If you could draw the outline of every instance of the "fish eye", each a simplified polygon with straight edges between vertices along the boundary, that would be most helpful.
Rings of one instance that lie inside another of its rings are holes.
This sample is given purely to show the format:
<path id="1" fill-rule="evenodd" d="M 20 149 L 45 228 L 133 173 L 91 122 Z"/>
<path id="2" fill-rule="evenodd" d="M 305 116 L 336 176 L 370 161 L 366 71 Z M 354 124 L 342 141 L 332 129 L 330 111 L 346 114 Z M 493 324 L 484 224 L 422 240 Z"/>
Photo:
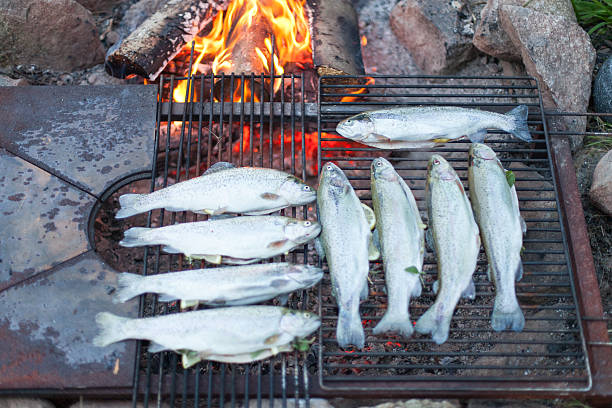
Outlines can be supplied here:
<path id="1" fill-rule="evenodd" d="M 332 170 L 332 166 L 330 165 L 329 164 L 326 168 L 326 169 L 331 171 Z"/>
<path id="2" fill-rule="evenodd" d="M 307 312 L 303 314 L 304 317 L 308 319 L 309 317 L 310 319 L 311 315 L 309 312 Z"/>
<path id="3" fill-rule="evenodd" d="M 437 165 L 441 163 L 440 162 L 438 159 L 434 159 L 433 163 Z"/>
<path id="4" fill-rule="evenodd" d="M 309 221 L 305 221 L 304 223 L 304 227 L 305 226 L 307 227 L 311 225 L 311 222 Z"/>
<path id="5" fill-rule="evenodd" d="M 376 166 L 381 167 L 382 166 L 382 162 L 380 161 L 379 160 L 376 164 Z"/>
<path id="6" fill-rule="evenodd" d="M 304 191 L 310 191 L 310 187 L 307 185 L 306 184 L 303 188 Z"/>

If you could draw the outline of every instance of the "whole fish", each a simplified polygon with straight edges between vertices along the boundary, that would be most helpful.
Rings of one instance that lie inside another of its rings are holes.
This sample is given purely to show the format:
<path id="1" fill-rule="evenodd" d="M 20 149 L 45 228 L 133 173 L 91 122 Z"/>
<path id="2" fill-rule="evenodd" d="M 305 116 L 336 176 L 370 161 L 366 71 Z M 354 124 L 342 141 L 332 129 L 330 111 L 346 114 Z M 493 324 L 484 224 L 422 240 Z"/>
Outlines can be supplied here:
<path id="1" fill-rule="evenodd" d="M 460 179 L 447 161 L 439 155 L 434 155 L 429 159 L 426 187 L 429 223 L 427 234 L 429 234 L 437 257 L 438 279 L 433 288 L 437 295 L 435 302 L 418 320 L 415 327 L 416 331 L 423 334 L 431 333 L 433 340 L 438 344 L 444 343 L 448 337 L 450 324 L 454 310 L 462 294 L 470 299 L 475 298 L 475 289 L 472 277 L 476 267 L 480 245 L 479 230 L 474 218 L 471 207 Z"/>
<path id="2" fill-rule="evenodd" d="M 172 225 L 159 228 L 150 228 L 134 227 L 127 230 L 120 245 L 130 247 L 164 244 L 163 250 L 169 253 L 182 253 L 192 258 L 202 258 L 214 263 L 246 264 L 285 253 L 315 238 L 321 230 L 319 223 L 280 216 L 242 216 L 222 219 Z"/>
<path id="3" fill-rule="evenodd" d="M 269 263 L 252 265 L 190 270 L 146 276 L 128 273 L 121 273 L 118 277 L 118 289 L 115 296 L 114 302 L 124 302 L 143 293 L 159 293 L 161 301 L 172 301 L 181 299 L 181 303 L 189 305 L 200 303 L 211 306 L 231 306 L 252 304 L 271 299 L 278 296 L 286 296 L 293 291 L 308 288 L 320 281 L 324 272 L 319 268 L 307 265 L 297 265 L 286 263 Z"/>
<path id="4" fill-rule="evenodd" d="M 254 359 L 267 350 L 275 353 L 285 350 L 287 345 L 310 334 L 320 326 L 320 320 L 318 316 L 309 312 L 293 310 L 282 307 L 270 306 L 239 306 L 204 310 L 133 319 L 120 317 L 106 312 L 98 313 L 96 319 L 100 332 L 93 340 L 94 345 L 101 347 L 117 342 L 129 339 L 151 340 L 149 351 L 154 353 L 166 350 L 172 350 L 184 353 L 196 353 L 199 358 L 208 358 L 208 356 L 243 356 L 249 353 Z"/>
<path id="5" fill-rule="evenodd" d="M 202 176 L 181 182 L 148 194 L 124 194 L 119 199 L 121 207 L 115 218 L 124 218 L 137 214 L 160 208 L 172 211 L 190 211 L 212 215 L 227 213 L 243 213 L 249 215 L 268 214 L 287 207 L 312 203 L 316 198 L 316 191 L 294 176 L 281 171 L 267 168 L 245 167 L 237 168 L 226 162 L 219 162 L 209 168 Z"/>
<path id="6" fill-rule="evenodd" d="M 368 294 L 367 278 L 369 270 L 368 251 L 371 238 L 371 229 L 362 206 L 345 174 L 331 162 L 324 165 L 320 176 L 317 197 L 318 217 L 322 226 L 320 239 L 321 247 L 329 267 L 332 285 L 332 290 L 339 308 L 339 313 L 336 334 L 338 344 L 342 347 L 353 345 L 362 349 L 366 340 L 359 312 L 360 299 L 365 300 Z"/>
<path id="7" fill-rule="evenodd" d="M 510 187 L 504 169 L 493 150 L 482 144 L 474 144 L 470 147 L 468 172 L 470 197 L 476 220 L 478 224 L 489 265 L 487 273 L 496 288 L 496 295 L 491 320 L 493 329 L 497 331 L 508 329 L 520 331 L 524 328 L 525 320 L 517 300 L 515 290 L 515 282 L 521 279 L 523 271 L 521 259 L 522 242 L 525 225 L 520 214 L 515 186 Z"/>
<path id="8" fill-rule="evenodd" d="M 344 137 L 370 146 L 382 149 L 420 148 L 428 148 L 466 135 L 473 142 L 483 142 L 486 136 L 488 128 L 503 130 L 524 141 L 532 141 L 527 124 L 528 108 L 523 104 L 505 114 L 501 114 L 480 110 L 455 107 L 400 107 L 364 112 L 341 121 L 337 126 L 336 131 Z"/>
<path id="9" fill-rule="evenodd" d="M 422 271 L 424 255 L 424 228 L 415 199 L 410 189 L 388 161 L 383 158 L 377 158 L 372 162 L 371 171 L 372 201 L 376 219 L 376 227 L 381 252 L 384 265 L 388 302 L 386 313 L 373 331 L 374 335 L 385 332 L 397 332 L 409 338 L 413 332 L 413 326 L 408 311 L 410 296 L 417 297 L 421 295 L 421 286 L 419 275 Z"/>

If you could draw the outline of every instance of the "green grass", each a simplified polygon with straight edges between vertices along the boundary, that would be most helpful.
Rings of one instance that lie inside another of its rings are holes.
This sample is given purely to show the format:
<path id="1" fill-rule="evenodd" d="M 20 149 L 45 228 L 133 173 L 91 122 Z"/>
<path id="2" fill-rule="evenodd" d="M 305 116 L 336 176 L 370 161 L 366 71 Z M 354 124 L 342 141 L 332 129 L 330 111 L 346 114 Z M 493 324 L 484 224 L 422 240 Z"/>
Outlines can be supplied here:
<path id="1" fill-rule="evenodd" d="M 608 123 L 597 117 L 591 117 L 587 125 L 587 131 L 592 132 L 603 133 L 599 135 L 588 135 L 584 141 L 584 147 L 607 151 L 612 149 L 612 124 Z"/>
<path id="2" fill-rule="evenodd" d="M 586 29 L 589 35 L 605 36 L 608 34 L 612 34 L 612 0 L 572 0 L 572 2 L 579 24 Z"/>

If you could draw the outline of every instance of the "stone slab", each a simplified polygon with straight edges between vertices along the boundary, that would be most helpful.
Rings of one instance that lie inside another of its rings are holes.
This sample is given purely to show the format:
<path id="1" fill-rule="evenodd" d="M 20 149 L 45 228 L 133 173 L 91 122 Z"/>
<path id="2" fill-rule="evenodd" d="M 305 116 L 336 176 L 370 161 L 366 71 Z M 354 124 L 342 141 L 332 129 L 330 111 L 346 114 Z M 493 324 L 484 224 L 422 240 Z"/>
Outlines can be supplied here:
<path id="1" fill-rule="evenodd" d="M 86 387 L 104 388 L 109 387 L 131 387 L 134 364 L 135 341 L 123 342 L 101 348 L 95 347 L 91 341 L 98 331 L 94 321 L 96 313 L 105 311 L 128 317 L 137 317 L 138 301 L 133 301 L 123 304 L 114 304 L 110 294 L 116 286 L 117 273 L 101 261 L 92 250 L 23 284 L 16 285 L 0 293 L 0 308 L 3 312 L 0 319 L 0 389 L 76 389 Z"/>
<path id="2" fill-rule="evenodd" d="M 11 285 L 35 275 L 85 252 L 90 249 L 86 228 L 89 214 L 96 198 L 84 192 L 0 148 L 0 214 L 3 221 L 0 225 L 0 291 Z"/>
<path id="3" fill-rule="evenodd" d="M 152 85 L 134 85 L 130 86 L 80 86 L 12 87 L 0 88 L 0 146 L 57 176 L 70 182 L 99 197 L 109 187 L 129 174 L 150 171 L 153 155 L 156 108 L 156 87 Z"/>

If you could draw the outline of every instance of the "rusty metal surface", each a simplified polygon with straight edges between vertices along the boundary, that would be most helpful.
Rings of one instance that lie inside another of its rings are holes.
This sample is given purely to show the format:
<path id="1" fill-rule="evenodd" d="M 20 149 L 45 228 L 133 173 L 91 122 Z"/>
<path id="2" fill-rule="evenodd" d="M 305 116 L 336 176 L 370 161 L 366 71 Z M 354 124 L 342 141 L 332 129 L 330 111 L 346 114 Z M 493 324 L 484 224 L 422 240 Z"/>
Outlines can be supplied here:
<path id="1" fill-rule="evenodd" d="M 85 230 L 87 219 L 95 200 L 92 196 L 68 184 L 31 164 L 0 149 L 0 167 L 3 173 L 0 177 L 0 213 L 4 221 L 0 227 L 0 291 L 15 283 L 39 273 L 80 254 L 90 249 Z"/>
<path id="2" fill-rule="evenodd" d="M 152 161 L 156 105 L 156 86 L 122 86 L 0 87 L 0 146 L 55 175 L 72 183 L 97 196 L 110 186 L 130 173 L 150 171 Z"/>
<path id="3" fill-rule="evenodd" d="M 116 272 L 102 262 L 92 250 L 22 284 L 16 285 L 0 293 L 0 307 L 3 311 L 0 321 L 0 390 L 53 388 L 72 389 L 87 387 L 127 387 L 131 385 L 134 363 L 134 342 L 123 342 L 103 348 L 92 346 L 92 339 L 98 331 L 93 319 L 98 312 L 107 311 L 123 316 L 137 316 L 138 304 L 134 301 L 124 304 L 112 304 L 110 292 L 116 287 Z"/>
<path id="4" fill-rule="evenodd" d="M 597 400 L 604 400 L 612 404 L 612 347 L 606 346 L 610 341 L 606 321 L 597 319 L 603 317 L 603 308 L 591 249 L 587 232 L 586 224 L 578 189 L 575 171 L 568 140 L 561 137 L 552 137 L 551 142 L 551 151 L 553 155 L 553 163 L 558 176 L 560 193 L 559 198 L 565 214 L 564 222 L 569 236 L 570 255 L 575 273 L 574 277 L 582 314 L 585 318 L 583 322 L 589 358 L 592 363 L 593 386 L 589 394 Z"/>

